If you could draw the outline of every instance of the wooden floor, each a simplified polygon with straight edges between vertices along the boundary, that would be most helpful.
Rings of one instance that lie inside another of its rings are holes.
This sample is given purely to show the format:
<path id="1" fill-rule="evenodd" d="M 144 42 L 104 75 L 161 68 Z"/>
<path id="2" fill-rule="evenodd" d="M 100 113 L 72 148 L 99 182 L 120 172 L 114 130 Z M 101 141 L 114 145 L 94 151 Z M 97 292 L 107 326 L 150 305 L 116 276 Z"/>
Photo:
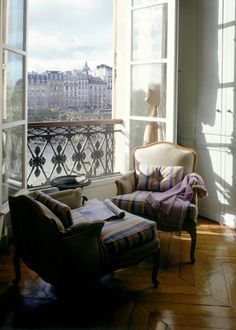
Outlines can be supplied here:
<path id="1" fill-rule="evenodd" d="M 161 240 L 161 269 L 159 275 L 160 284 L 158 288 L 152 288 L 150 277 L 151 263 L 148 259 L 137 266 L 115 272 L 112 276 L 107 276 L 98 284 L 79 292 L 72 292 L 65 298 L 58 298 L 52 287 L 44 282 L 23 265 L 23 278 L 20 284 L 19 292 L 15 292 L 10 285 L 14 276 L 12 264 L 11 247 L 7 253 L 0 255 L 0 329 L 130 329 L 135 330 L 158 329 L 193 330 L 206 329 L 236 329 L 236 231 L 206 220 L 201 219 L 199 223 L 196 256 L 196 261 L 194 265 L 189 264 L 189 248 L 190 242 L 188 234 L 183 234 L 181 238 L 162 233 L 159 236 Z"/>

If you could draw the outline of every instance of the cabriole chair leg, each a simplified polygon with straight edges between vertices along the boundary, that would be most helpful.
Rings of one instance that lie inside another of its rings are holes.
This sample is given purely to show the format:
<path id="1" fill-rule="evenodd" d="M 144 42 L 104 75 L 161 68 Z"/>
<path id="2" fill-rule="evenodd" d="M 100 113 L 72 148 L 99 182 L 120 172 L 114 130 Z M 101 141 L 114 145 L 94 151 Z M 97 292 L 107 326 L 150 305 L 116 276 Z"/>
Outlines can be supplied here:
<path id="1" fill-rule="evenodd" d="M 189 233 L 191 237 L 191 243 L 190 254 L 190 258 L 191 264 L 194 264 L 195 262 L 195 255 L 196 239 L 196 228 L 191 231 Z"/>

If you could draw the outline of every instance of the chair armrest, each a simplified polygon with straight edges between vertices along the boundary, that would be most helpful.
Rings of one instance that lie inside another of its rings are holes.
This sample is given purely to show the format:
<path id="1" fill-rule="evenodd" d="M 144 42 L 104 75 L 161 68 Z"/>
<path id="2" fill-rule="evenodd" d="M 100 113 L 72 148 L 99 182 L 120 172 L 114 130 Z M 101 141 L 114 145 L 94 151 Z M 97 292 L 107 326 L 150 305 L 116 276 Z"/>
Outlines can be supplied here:
<path id="1" fill-rule="evenodd" d="M 61 240 L 60 248 L 60 252 L 62 259 L 62 264 L 66 271 L 65 276 L 70 276 L 70 278 L 74 277 L 88 280 L 89 279 L 94 279 L 103 274 L 104 269 L 107 261 L 107 256 L 106 251 L 101 238 L 101 230 L 104 225 L 104 221 L 97 221 L 95 222 L 82 222 L 79 224 L 74 225 L 69 228 Z"/>
<path id="2" fill-rule="evenodd" d="M 192 188 L 194 194 L 193 195 L 192 202 L 193 204 L 197 204 L 198 200 L 198 196 L 197 191 L 198 187 L 194 184 L 193 183 Z"/>
<path id="3" fill-rule="evenodd" d="M 193 193 L 193 197 L 191 203 L 195 205 L 196 207 L 196 217 L 197 219 L 198 211 L 198 192 L 199 186 L 198 186 L 196 181 L 193 181 L 192 186 Z"/>
<path id="4" fill-rule="evenodd" d="M 102 228 L 104 224 L 104 221 L 100 220 L 97 220 L 92 222 L 85 220 L 75 224 L 74 224 L 67 228 L 65 236 L 68 237 L 72 236 L 72 235 L 80 233 L 84 231 L 87 231 L 94 230 L 94 228 L 96 228 L 99 234 L 101 232 L 100 227 Z"/>
<path id="5" fill-rule="evenodd" d="M 198 174 L 194 173 L 192 174 L 195 176 L 191 182 L 192 189 L 194 193 L 193 200 L 196 201 L 196 206 L 197 204 L 198 197 L 199 198 L 204 199 L 208 196 L 208 192 L 206 188 L 205 184 L 203 180 Z"/>
<path id="6" fill-rule="evenodd" d="M 82 201 L 81 188 L 78 188 L 74 189 L 69 189 L 61 191 L 54 192 L 49 194 L 51 197 L 67 205 L 72 209 L 78 208 L 82 206 Z"/>
<path id="7" fill-rule="evenodd" d="M 117 195 L 129 194 L 130 193 L 134 192 L 136 187 L 136 181 L 135 172 L 133 171 L 129 171 L 129 172 L 123 175 L 120 179 L 116 180 L 115 181 L 116 186 L 117 190 Z"/>

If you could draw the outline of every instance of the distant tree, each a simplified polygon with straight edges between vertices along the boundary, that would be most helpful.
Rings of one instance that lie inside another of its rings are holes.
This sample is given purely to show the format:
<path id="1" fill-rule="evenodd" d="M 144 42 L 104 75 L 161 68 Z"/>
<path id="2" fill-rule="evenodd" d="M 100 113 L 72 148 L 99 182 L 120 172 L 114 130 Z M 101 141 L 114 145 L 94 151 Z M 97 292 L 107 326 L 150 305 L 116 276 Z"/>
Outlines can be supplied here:
<path id="1" fill-rule="evenodd" d="M 41 121 L 39 122 L 46 121 L 55 121 L 59 120 L 59 109 L 55 107 L 51 108 L 38 108 L 36 112 L 35 110 L 34 121 Z"/>
<path id="2" fill-rule="evenodd" d="M 14 87 L 9 87 L 7 90 L 7 99 L 8 119 L 21 119 L 23 114 L 23 86 L 21 78 L 15 85 Z"/>

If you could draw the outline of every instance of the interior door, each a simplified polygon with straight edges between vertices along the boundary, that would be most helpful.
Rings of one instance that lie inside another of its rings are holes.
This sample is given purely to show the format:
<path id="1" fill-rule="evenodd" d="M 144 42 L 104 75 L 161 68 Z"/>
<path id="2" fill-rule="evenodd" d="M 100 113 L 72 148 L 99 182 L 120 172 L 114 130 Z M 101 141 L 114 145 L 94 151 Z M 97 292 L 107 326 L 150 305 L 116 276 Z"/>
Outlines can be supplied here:
<path id="1" fill-rule="evenodd" d="M 209 197 L 205 200 L 200 202 L 200 214 L 222 223 L 236 227 L 235 186 L 236 151 L 235 126 L 235 52 L 236 9 L 234 0 L 198 0 L 198 14 L 197 63 L 197 114 L 196 137 L 196 146 L 199 154 L 198 165 L 198 169 L 200 173 L 204 178 L 209 192 Z"/>
<path id="2" fill-rule="evenodd" d="M 235 50 L 236 24 L 236 5 L 234 0 L 225 0 L 223 3 L 222 35 L 223 43 L 223 57 L 222 91 L 223 89 L 222 98 L 222 112 L 224 116 L 223 127 L 222 131 L 223 139 L 224 159 L 223 157 L 222 175 L 224 179 L 224 202 L 222 206 L 223 220 L 222 222 L 236 229 L 236 206 L 235 202 L 236 188 L 236 119 L 235 103 L 236 101 L 235 90 L 236 57 Z"/>
<path id="3" fill-rule="evenodd" d="M 124 118 L 126 134 L 125 147 L 121 150 L 127 150 L 126 154 L 131 154 L 134 147 L 156 141 L 176 141 L 176 67 L 176 37 L 178 28 L 177 21 L 178 1 L 172 0 L 116 0 L 115 5 L 115 46 L 113 107 L 115 116 Z"/>
<path id="4" fill-rule="evenodd" d="M 9 194 L 15 194 L 26 187 L 25 164 L 26 136 L 27 132 L 26 99 L 26 77 L 27 73 L 26 68 L 26 28 L 27 0 L 1 0 L 1 23 L 0 27 L 1 31 L 1 64 L 2 68 L 0 76 L 1 84 L 1 114 L 0 131 L 1 147 L 0 151 L 1 155 L 1 160 L 0 167 L 1 171 L 0 182 L 1 183 L 0 206 L 7 202 Z"/>

